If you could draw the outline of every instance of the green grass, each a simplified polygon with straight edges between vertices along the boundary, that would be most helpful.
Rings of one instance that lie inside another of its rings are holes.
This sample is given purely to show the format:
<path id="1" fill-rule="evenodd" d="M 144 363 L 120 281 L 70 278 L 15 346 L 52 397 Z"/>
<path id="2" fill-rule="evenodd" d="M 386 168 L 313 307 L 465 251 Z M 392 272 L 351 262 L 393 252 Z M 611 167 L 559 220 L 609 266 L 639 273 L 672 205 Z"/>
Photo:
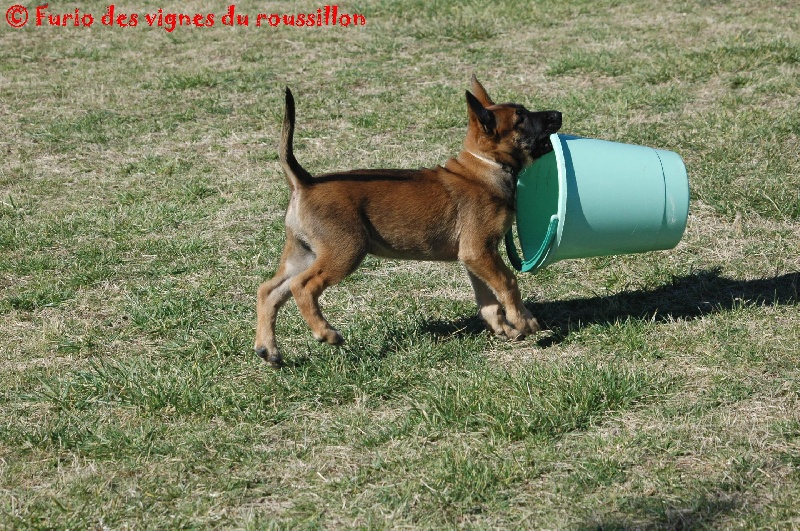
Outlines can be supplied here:
<path id="1" fill-rule="evenodd" d="M 498 1 L 493 3 L 366 0 L 339 8 L 364 13 L 368 25 L 357 28 L 126 28 L 14 28 L 0 24 L 0 475 L 0 528 L 355 528 L 784 529 L 800 526 L 800 313 L 797 306 L 800 281 L 800 50 L 799 11 L 773 2 Z M 325 313 L 348 341 L 340 349 L 317 345 L 293 304 L 286 305 L 277 324 L 288 367 L 274 372 L 252 354 L 256 287 L 278 267 L 288 193 L 276 158 L 284 86 L 292 86 L 298 105 L 297 157 L 312 173 L 359 167 L 416 167 L 440 164 L 460 148 L 465 127 L 464 91 L 474 71 L 496 99 L 563 111 L 565 132 L 674 150 L 687 162 L 692 194 L 689 228 L 676 250 L 561 262 L 519 280 L 527 304 L 548 330 L 521 343 L 503 343 L 483 331 L 461 266 L 368 259 L 357 272 L 322 297 Z M 219 6 L 172 4 L 163 10 L 220 11 Z M 275 8 L 245 0 L 236 10 L 253 13 Z M 138 3 L 127 10 L 156 11 Z"/>

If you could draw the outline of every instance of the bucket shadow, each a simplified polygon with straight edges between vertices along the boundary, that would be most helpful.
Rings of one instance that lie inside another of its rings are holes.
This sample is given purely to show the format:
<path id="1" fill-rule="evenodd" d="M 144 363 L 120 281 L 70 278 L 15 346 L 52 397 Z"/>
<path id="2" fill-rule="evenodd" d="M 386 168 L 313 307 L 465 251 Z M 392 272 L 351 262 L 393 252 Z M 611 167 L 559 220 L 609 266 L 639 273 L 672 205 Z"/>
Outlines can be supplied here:
<path id="1" fill-rule="evenodd" d="M 598 324 L 610 324 L 628 319 L 644 319 L 664 322 L 675 319 L 692 320 L 706 315 L 724 312 L 743 304 L 754 304 L 768 306 L 780 306 L 797 305 L 800 300 L 800 272 L 793 272 L 769 278 L 750 280 L 736 280 L 722 276 L 720 267 L 673 278 L 672 282 L 654 289 L 635 290 L 604 296 L 598 296 L 560 301 L 542 302 L 526 300 L 525 305 L 551 334 L 536 343 L 544 348 L 561 343 L 571 334 L 587 326 Z M 465 335 L 482 333 L 485 329 L 477 317 L 467 317 L 453 321 L 431 321 L 425 324 L 425 332 L 439 337 Z"/>
<path id="2" fill-rule="evenodd" d="M 582 531 L 597 531 L 654 530 L 682 530 L 715 528 L 720 519 L 741 509 L 745 502 L 737 496 L 718 495 L 702 496 L 674 501 L 656 497 L 633 498 L 626 500 L 628 513 L 604 520 L 590 521 L 576 528 Z"/>

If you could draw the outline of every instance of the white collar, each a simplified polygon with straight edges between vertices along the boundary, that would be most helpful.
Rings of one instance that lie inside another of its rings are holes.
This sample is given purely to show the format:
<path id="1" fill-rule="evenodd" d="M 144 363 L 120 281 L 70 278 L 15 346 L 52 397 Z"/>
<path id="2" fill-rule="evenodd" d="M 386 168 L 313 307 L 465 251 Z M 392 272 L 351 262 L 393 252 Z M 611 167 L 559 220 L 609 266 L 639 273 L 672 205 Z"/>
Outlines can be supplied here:
<path id="1" fill-rule="evenodd" d="M 501 163 L 475 153 L 469 150 L 464 150 L 469 154 L 485 163 L 497 168 L 501 168 L 503 167 Z"/>

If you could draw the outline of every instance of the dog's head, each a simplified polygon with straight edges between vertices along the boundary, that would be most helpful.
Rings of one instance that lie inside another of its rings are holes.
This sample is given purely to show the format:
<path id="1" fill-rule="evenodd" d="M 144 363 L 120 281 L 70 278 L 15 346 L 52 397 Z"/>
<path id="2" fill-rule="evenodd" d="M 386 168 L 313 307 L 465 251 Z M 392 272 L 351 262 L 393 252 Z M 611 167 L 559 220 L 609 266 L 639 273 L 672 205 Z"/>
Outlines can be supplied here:
<path id="1" fill-rule="evenodd" d="M 469 127 L 465 147 L 514 170 L 518 171 L 540 157 L 553 149 L 549 136 L 558 131 L 562 123 L 562 114 L 557 111 L 530 112 L 520 104 L 494 104 L 485 89 L 473 74 L 472 79 L 472 92 L 466 91 L 469 117 Z"/>

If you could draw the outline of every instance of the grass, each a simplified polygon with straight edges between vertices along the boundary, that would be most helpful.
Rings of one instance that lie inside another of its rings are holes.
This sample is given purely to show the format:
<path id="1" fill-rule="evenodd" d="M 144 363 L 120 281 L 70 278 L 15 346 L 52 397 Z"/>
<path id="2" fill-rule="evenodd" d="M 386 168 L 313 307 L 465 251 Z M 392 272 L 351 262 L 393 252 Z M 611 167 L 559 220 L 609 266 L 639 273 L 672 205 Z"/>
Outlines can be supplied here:
<path id="1" fill-rule="evenodd" d="M 343 28 L 107 28 L 0 27 L 0 528 L 557 528 L 580 529 L 794 528 L 800 525 L 800 314 L 797 307 L 800 272 L 800 114 L 800 12 L 772 2 L 595 1 L 478 3 L 367 0 L 339 7 L 366 15 L 367 26 Z M 464 90 L 473 71 L 497 99 L 564 111 L 566 132 L 675 150 L 688 166 L 692 193 L 689 227 L 674 251 L 560 262 L 519 280 L 527 304 L 548 330 L 520 343 L 502 343 L 481 330 L 467 279 L 460 266 L 367 259 L 360 270 L 323 296 L 325 313 L 348 339 L 341 349 L 317 345 L 291 303 L 277 322 L 288 366 L 277 373 L 251 354 L 256 286 L 274 272 L 284 239 L 282 219 L 288 196 L 276 155 L 284 85 L 292 86 L 298 102 L 297 156 L 312 173 L 355 167 L 413 167 L 437 165 L 458 151 L 465 126 Z M 126 10 L 221 12 L 218 5 L 138 4 Z M 236 12 L 290 9 L 243 0 Z M 50 3 L 52 13 L 74 9 Z"/>

